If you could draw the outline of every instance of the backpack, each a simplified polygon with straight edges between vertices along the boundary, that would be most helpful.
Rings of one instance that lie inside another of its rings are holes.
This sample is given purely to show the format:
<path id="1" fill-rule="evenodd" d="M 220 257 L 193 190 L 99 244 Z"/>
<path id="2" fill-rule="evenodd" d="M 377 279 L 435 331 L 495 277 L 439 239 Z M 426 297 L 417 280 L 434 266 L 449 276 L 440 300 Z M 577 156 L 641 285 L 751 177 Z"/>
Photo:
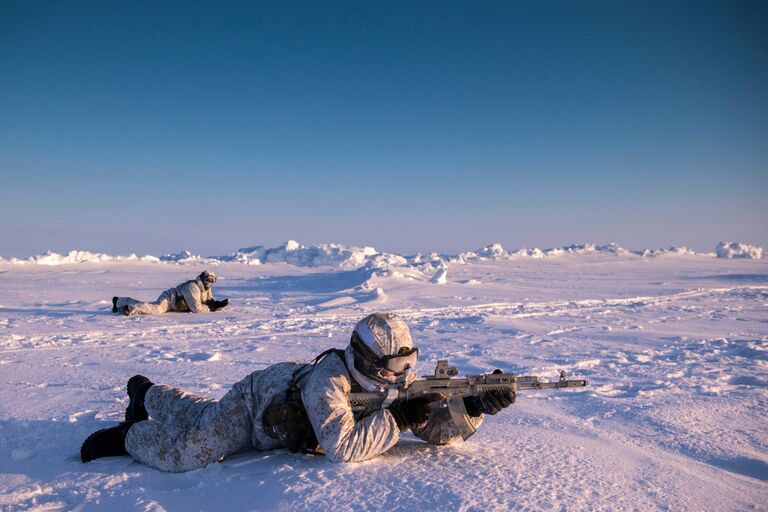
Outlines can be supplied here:
<path id="1" fill-rule="evenodd" d="M 323 454 L 301 398 L 300 383 L 312 372 L 317 364 L 328 355 L 333 353 L 338 356 L 344 361 L 344 351 L 339 349 L 330 349 L 317 356 L 312 364 L 305 365 L 294 371 L 289 388 L 284 396 L 277 395 L 265 410 L 262 419 L 262 424 L 265 431 L 269 436 L 284 443 L 289 450 L 296 453 Z"/>

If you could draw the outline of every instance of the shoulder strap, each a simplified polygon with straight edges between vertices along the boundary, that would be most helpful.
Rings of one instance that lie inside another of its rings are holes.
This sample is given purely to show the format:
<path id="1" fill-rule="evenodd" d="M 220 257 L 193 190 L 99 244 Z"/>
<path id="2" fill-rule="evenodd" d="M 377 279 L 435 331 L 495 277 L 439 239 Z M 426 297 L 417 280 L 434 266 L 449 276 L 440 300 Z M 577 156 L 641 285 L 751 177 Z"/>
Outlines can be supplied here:
<path id="1" fill-rule="evenodd" d="M 311 364 L 304 365 L 297 369 L 293 374 L 291 383 L 293 387 L 297 387 L 300 382 L 313 371 L 316 365 L 327 356 L 332 353 L 338 356 L 346 366 L 344 354 L 344 350 L 335 348 L 331 348 L 318 355 Z"/>
<path id="2" fill-rule="evenodd" d="M 314 361 L 313 366 L 317 364 L 329 354 L 333 353 L 340 357 L 343 362 L 344 358 L 343 356 L 344 354 L 344 350 L 335 348 L 331 348 L 323 352 L 316 357 Z"/>

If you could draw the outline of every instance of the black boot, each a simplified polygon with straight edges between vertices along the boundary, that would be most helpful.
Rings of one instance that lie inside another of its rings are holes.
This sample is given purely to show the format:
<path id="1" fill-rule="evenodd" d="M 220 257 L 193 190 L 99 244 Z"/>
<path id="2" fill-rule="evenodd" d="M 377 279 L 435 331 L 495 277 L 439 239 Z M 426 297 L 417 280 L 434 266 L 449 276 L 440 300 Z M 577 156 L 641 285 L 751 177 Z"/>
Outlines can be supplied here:
<path id="1" fill-rule="evenodd" d="M 117 426 L 97 431 L 89 436 L 82 445 L 80 453 L 82 462 L 88 462 L 95 459 L 103 457 L 128 455 L 125 446 L 125 441 L 127 433 L 132 423 L 130 422 L 123 422 Z"/>
<path id="2" fill-rule="evenodd" d="M 149 416 L 144 404 L 145 396 L 148 390 L 153 384 L 149 379 L 141 375 L 135 375 L 128 380 L 127 387 L 127 393 L 129 397 L 129 404 L 125 413 L 125 422 L 134 422 L 147 420 Z"/>
<path id="3" fill-rule="evenodd" d="M 113 313 L 117 313 L 118 311 L 118 309 L 116 305 L 118 298 L 119 297 L 113 297 L 112 300 L 112 311 Z"/>

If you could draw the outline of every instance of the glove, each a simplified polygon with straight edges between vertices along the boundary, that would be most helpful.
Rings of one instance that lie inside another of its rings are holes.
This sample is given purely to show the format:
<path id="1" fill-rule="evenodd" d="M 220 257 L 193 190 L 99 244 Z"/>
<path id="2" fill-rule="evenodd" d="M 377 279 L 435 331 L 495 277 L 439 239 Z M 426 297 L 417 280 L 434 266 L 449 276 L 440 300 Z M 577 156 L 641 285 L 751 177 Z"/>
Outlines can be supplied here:
<path id="1" fill-rule="evenodd" d="M 506 391 L 495 390 L 483 394 L 479 396 L 464 397 L 464 404 L 468 414 L 473 417 L 478 417 L 484 414 L 495 415 L 503 409 L 513 404 L 516 398 L 516 393 L 510 390 Z"/>
<path id="2" fill-rule="evenodd" d="M 214 299 L 211 299 L 205 302 L 205 303 L 209 308 L 211 311 L 215 311 L 219 309 L 221 309 L 228 305 L 228 299 L 225 299 L 221 301 L 218 301 Z"/>
<path id="3" fill-rule="evenodd" d="M 421 397 L 408 400 L 398 401 L 389 406 L 388 409 L 394 417 L 398 427 L 402 432 L 408 429 L 409 425 L 418 425 L 427 421 L 431 413 L 431 408 L 429 407 L 430 399 L 425 397 Z"/>

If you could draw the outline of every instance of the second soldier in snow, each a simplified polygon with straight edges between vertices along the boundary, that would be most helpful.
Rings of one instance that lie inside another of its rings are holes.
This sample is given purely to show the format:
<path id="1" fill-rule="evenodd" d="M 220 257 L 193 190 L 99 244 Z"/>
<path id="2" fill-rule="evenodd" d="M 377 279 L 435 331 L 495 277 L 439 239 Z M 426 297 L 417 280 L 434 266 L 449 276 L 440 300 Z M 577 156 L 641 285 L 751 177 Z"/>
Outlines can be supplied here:
<path id="1" fill-rule="evenodd" d="M 214 299 L 212 291 L 213 284 L 218 280 L 215 273 L 211 271 L 204 271 L 195 279 L 187 281 L 162 292 L 155 302 L 142 302 L 129 297 L 112 297 L 112 311 L 129 316 L 144 314 L 149 315 L 160 315 L 169 312 L 189 312 L 198 313 L 214 311 L 225 307 L 228 303 L 228 299 L 218 301 Z"/>

